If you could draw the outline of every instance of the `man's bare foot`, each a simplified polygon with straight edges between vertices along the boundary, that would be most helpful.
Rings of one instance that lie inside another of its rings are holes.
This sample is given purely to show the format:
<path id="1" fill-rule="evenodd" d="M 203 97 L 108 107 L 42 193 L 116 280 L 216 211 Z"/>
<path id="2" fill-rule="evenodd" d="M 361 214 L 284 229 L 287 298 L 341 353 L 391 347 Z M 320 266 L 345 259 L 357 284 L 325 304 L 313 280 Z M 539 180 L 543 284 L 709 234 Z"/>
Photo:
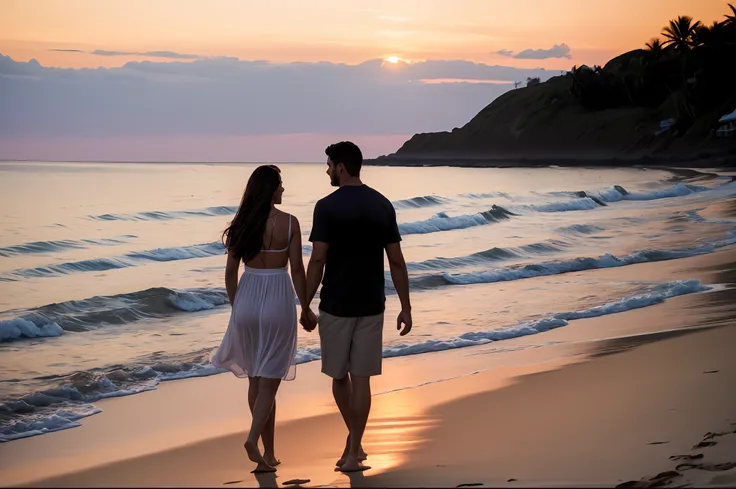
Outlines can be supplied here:
<path id="1" fill-rule="evenodd" d="M 350 440 L 350 436 L 348 435 L 345 448 L 343 453 L 336 463 L 336 467 L 342 467 L 344 465 L 345 461 L 348 456 L 349 452 Z M 369 455 L 364 451 L 362 445 L 359 450 L 357 458 L 359 462 L 365 461 Z"/>
<path id="2" fill-rule="evenodd" d="M 358 455 L 357 459 L 360 463 L 361 462 L 365 461 L 368 457 L 367 453 L 361 448 Z M 347 458 L 347 453 L 346 451 L 336 463 L 337 468 L 338 467 L 342 467 L 344 465 Z"/>
<path id="3" fill-rule="evenodd" d="M 357 457 L 349 456 L 345 460 L 344 464 L 338 467 L 338 470 L 342 472 L 357 472 L 367 470 L 372 468 L 363 464 L 359 461 Z"/>
<path id="4" fill-rule="evenodd" d="M 252 461 L 260 465 L 263 464 L 268 465 L 261 454 L 257 444 L 249 440 L 244 443 L 244 447 L 246 451 L 248 458 Z"/>
<path id="5" fill-rule="evenodd" d="M 282 462 L 274 457 L 276 456 L 268 453 L 264 453 L 263 458 L 264 460 L 269 466 L 274 467 L 278 466 Z"/>

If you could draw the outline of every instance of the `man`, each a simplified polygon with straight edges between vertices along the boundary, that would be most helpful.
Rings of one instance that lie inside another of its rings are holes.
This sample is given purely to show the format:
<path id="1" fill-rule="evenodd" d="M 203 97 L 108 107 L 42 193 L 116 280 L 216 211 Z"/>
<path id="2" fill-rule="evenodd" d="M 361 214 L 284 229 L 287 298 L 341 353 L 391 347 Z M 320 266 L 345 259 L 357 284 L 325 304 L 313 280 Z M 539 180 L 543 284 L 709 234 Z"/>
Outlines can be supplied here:
<path id="1" fill-rule="evenodd" d="M 316 203 L 310 240 L 313 248 L 307 271 L 307 303 L 303 308 L 301 323 L 308 332 L 315 328 L 315 318 L 309 306 L 321 281 L 318 325 L 321 347 L 322 371 L 333 379 L 333 395 L 349 432 L 343 454 L 336 464 L 344 473 L 370 469 L 362 463 L 366 457 L 361 444 L 371 406 L 370 377 L 382 374 L 382 337 L 385 306 L 384 249 L 388 258 L 392 279 L 401 303 L 401 311 L 396 321 L 401 337 L 410 332 L 412 325 L 408 273 L 400 245 L 401 239 L 393 206 L 384 196 L 361 181 L 362 152 L 354 143 L 345 141 L 330 145 L 325 151 L 328 157 L 327 170 L 332 186 L 340 188 Z"/>

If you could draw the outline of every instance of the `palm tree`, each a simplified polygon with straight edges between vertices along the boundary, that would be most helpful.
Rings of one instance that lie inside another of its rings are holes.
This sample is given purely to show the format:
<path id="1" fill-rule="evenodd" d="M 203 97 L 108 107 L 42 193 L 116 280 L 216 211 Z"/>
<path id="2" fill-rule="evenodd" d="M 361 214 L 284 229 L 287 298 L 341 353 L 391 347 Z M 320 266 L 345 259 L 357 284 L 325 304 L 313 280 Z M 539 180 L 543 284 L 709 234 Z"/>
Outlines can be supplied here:
<path id="1" fill-rule="evenodd" d="M 726 22 L 720 23 L 716 21 L 710 26 L 701 25 L 693 34 L 691 39 L 693 47 L 702 47 L 714 49 L 719 47 L 725 43 L 725 39 L 727 27 Z"/>
<path id="2" fill-rule="evenodd" d="M 662 34 L 666 39 L 662 46 L 671 47 L 679 51 L 686 51 L 690 49 L 693 44 L 693 35 L 703 24 L 699 21 L 694 22 L 691 16 L 680 16 L 673 20 L 670 20 L 669 24 L 663 28 Z"/>
<path id="3" fill-rule="evenodd" d="M 725 23 L 728 24 L 736 24 L 736 8 L 732 4 L 728 4 L 728 5 L 732 12 L 732 15 L 725 14 L 726 19 Z"/>
<path id="4" fill-rule="evenodd" d="M 656 59 L 660 57 L 664 49 L 661 40 L 658 38 L 652 38 L 646 45 L 647 51 Z"/>

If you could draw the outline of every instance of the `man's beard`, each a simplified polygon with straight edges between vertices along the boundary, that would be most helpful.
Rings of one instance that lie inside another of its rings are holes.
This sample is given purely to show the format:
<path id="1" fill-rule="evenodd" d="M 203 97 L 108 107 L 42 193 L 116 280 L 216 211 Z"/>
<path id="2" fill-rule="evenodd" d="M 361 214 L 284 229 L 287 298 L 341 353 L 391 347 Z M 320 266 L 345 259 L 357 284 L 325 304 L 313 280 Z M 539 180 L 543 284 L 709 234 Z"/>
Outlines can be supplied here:
<path id="1" fill-rule="evenodd" d="M 330 182 L 333 187 L 338 187 L 340 186 L 340 182 L 339 178 L 337 174 L 334 174 L 330 176 Z"/>

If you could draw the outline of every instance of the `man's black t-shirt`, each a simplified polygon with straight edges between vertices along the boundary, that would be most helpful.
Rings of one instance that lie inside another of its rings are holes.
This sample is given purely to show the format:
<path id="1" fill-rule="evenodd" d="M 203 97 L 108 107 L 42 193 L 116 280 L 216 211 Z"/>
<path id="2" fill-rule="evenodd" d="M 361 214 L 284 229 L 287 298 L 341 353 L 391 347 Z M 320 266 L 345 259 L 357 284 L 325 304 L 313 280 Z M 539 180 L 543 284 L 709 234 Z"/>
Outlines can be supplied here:
<path id="1" fill-rule="evenodd" d="M 339 317 L 357 317 L 381 314 L 385 309 L 384 249 L 387 244 L 401 241 L 394 209 L 390 201 L 377 191 L 365 185 L 355 186 L 344 186 L 317 202 L 314 211 L 313 223 L 309 241 L 328 243 L 328 248 L 320 298 L 319 310 Z"/>

